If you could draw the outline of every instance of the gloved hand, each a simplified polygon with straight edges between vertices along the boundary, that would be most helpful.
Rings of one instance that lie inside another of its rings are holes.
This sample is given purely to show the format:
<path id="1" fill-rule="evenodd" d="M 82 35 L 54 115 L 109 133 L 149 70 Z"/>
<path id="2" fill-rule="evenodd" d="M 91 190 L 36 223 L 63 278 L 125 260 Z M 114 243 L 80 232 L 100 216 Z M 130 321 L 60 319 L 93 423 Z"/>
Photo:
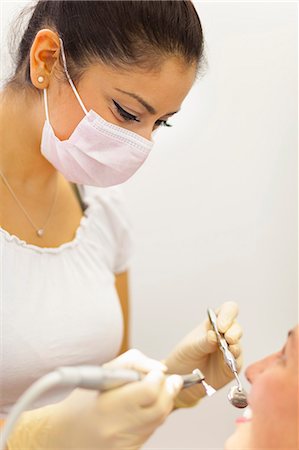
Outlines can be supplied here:
<path id="1" fill-rule="evenodd" d="M 229 382 L 233 379 L 233 375 L 229 368 L 224 361 L 223 354 L 218 346 L 216 335 L 212 328 L 208 318 L 183 339 L 163 362 L 167 365 L 169 373 L 184 374 L 192 372 L 195 368 L 199 368 L 205 376 L 207 382 L 217 390 Z M 216 311 L 217 317 L 217 323 L 219 330 L 224 336 L 229 345 L 230 350 L 236 359 L 238 371 L 240 370 L 242 363 L 242 352 L 239 340 L 242 335 L 242 330 L 236 319 L 238 312 L 238 307 L 236 303 L 232 302 L 226 302 Z M 193 406 L 205 395 L 205 391 L 201 385 L 196 385 L 189 388 L 182 390 L 175 401 L 175 407 L 186 407 Z"/>
<path id="2" fill-rule="evenodd" d="M 129 368 L 142 371 L 148 374 L 141 380 L 106 392 L 100 393 L 83 389 L 76 389 L 62 402 L 42 408 L 24 413 L 20 421 L 7 444 L 8 450 L 63 450 L 114 449 L 137 450 L 143 444 L 158 426 L 162 423 L 173 408 L 175 398 L 182 386 L 182 378 L 176 375 L 166 378 L 163 372 L 165 368 L 162 363 L 148 358 L 136 350 L 131 350 L 105 366 L 110 368 Z"/>

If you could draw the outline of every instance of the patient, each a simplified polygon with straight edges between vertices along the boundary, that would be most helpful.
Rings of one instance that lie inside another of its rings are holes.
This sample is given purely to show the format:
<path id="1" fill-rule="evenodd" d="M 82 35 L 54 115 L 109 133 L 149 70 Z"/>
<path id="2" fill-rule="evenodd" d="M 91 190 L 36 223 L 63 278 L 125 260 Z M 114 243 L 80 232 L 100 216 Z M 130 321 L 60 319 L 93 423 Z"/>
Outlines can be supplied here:
<path id="1" fill-rule="evenodd" d="M 248 367 L 246 375 L 252 385 L 249 397 L 249 403 L 252 413 L 251 419 L 241 418 L 237 420 L 237 429 L 226 442 L 225 450 L 251 450 L 256 449 L 268 450 L 272 449 L 299 450 L 298 419 L 298 405 L 299 401 L 298 388 L 298 361 L 299 333 L 298 326 L 290 331 L 285 345 L 282 350 Z"/>

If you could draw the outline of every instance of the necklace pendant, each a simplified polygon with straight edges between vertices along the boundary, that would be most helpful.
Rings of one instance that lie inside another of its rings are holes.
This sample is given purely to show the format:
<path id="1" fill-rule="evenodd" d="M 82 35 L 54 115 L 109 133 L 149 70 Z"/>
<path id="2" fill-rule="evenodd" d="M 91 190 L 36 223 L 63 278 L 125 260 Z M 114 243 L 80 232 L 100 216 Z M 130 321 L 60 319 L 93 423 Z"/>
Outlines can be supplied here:
<path id="1" fill-rule="evenodd" d="M 39 237 L 42 237 L 44 233 L 44 230 L 42 229 L 38 229 L 36 232 Z"/>

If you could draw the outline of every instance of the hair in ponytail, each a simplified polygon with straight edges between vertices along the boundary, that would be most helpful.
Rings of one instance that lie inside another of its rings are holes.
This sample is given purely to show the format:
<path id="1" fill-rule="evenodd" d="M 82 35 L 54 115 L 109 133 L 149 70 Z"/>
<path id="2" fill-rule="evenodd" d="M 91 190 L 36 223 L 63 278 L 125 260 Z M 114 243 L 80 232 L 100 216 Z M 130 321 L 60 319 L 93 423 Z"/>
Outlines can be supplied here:
<path id="1" fill-rule="evenodd" d="M 99 60 L 114 67 L 125 67 L 129 65 L 134 65 L 148 69 L 155 69 L 166 58 L 172 55 L 178 56 L 187 64 L 196 64 L 198 69 L 203 58 L 203 36 L 201 24 L 194 6 L 191 0 L 130 0 L 86 1 L 39 0 L 34 8 L 33 13 L 19 45 L 17 53 L 16 68 L 10 82 L 22 86 L 31 85 L 29 60 L 31 46 L 38 31 L 44 28 L 49 28 L 56 32 L 63 40 L 70 73 L 74 80 L 78 80 L 86 67 L 92 62 Z"/>

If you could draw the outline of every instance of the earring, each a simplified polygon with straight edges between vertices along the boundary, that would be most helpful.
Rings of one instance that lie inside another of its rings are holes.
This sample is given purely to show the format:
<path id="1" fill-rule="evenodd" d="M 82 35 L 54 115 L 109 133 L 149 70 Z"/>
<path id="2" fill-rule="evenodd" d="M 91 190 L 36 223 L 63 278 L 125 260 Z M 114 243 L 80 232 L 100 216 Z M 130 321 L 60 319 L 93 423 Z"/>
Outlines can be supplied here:
<path id="1" fill-rule="evenodd" d="M 37 80 L 38 80 L 39 83 L 43 83 L 44 81 L 44 77 L 43 76 L 39 76 Z"/>

